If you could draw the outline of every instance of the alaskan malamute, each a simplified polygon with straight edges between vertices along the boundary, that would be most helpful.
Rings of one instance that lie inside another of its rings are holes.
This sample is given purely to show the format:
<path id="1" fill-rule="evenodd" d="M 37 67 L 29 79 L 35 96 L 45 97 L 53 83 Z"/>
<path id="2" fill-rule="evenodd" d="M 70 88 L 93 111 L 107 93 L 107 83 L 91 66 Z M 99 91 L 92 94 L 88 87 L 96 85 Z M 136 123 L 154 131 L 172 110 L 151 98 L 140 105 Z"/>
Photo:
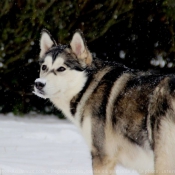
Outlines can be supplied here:
<path id="1" fill-rule="evenodd" d="M 119 164 L 129 168 L 137 170 L 141 174 L 153 174 L 160 175 L 175 174 L 175 81 L 175 75 L 156 75 L 132 70 L 123 65 L 112 62 L 103 61 L 93 56 L 87 46 L 81 31 L 77 30 L 74 35 L 69 45 L 57 44 L 48 31 L 43 30 L 40 42 L 40 63 L 41 67 L 40 74 L 40 78 L 35 80 L 34 93 L 40 97 L 47 98 L 59 109 L 63 112 L 65 116 L 73 122 L 81 131 L 86 140 L 92 155 L 92 165 L 94 175 L 100 174 L 115 175 L 115 166 Z"/>

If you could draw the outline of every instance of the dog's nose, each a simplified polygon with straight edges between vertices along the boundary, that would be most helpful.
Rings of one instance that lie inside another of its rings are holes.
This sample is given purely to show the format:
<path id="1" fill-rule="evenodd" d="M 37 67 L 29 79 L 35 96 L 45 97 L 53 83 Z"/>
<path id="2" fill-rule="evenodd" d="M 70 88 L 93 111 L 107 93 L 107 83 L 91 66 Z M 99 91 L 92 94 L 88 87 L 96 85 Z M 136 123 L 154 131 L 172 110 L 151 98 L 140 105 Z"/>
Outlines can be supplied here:
<path id="1" fill-rule="evenodd" d="M 45 85 L 46 85 L 46 81 L 43 79 L 39 78 L 35 80 L 35 86 L 38 90 L 42 90 Z"/>
<path id="2" fill-rule="evenodd" d="M 38 90 L 42 90 L 45 85 L 44 83 L 40 82 L 35 82 L 35 86 Z"/>

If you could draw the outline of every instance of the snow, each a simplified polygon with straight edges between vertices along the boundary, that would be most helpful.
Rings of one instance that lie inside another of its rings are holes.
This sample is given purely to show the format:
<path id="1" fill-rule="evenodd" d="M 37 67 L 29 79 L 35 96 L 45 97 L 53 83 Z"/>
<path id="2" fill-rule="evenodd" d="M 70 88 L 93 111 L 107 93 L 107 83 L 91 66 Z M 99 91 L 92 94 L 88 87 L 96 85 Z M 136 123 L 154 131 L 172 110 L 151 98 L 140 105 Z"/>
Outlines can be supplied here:
<path id="1" fill-rule="evenodd" d="M 27 115 L 23 117 L 15 116 L 11 114 L 6 115 L 0 114 L 0 175 L 64 175 L 68 174 L 73 175 L 92 175 L 91 158 L 90 152 L 83 138 L 77 128 L 67 120 L 61 120 L 56 117 L 52 115 L 48 116 L 44 116 L 36 114 L 34 115 Z M 125 169 L 119 165 L 116 169 L 118 175 L 128 174 L 135 175 L 139 175 L 134 171 Z"/>

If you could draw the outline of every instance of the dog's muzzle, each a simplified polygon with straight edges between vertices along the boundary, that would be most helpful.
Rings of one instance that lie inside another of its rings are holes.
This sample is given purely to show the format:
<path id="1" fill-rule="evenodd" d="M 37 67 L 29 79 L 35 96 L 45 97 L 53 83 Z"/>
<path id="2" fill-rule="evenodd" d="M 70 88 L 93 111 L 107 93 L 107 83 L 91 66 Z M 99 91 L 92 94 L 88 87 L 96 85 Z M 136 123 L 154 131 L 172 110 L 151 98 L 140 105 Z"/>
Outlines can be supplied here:
<path id="1" fill-rule="evenodd" d="M 44 87 L 46 85 L 46 81 L 43 79 L 39 78 L 35 80 L 35 85 L 36 89 L 40 90 L 41 91 Z"/>
<path id="2" fill-rule="evenodd" d="M 33 93 L 38 96 L 42 98 L 46 99 L 45 92 L 44 93 L 44 88 L 46 84 L 46 80 L 39 78 L 35 80 L 34 89 Z"/>

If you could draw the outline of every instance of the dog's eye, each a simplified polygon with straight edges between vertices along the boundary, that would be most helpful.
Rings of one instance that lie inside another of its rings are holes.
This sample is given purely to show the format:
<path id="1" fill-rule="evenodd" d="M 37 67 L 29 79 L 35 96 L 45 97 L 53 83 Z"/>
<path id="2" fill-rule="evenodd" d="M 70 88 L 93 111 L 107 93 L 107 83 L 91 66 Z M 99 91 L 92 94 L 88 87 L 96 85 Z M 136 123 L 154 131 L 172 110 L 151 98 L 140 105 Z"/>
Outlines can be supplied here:
<path id="1" fill-rule="evenodd" d="M 62 72 L 66 70 L 64 67 L 60 67 L 56 70 L 59 72 Z"/>
<path id="2" fill-rule="evenodd" d="M 45 65 L 43 65 L 42 68 L 43 71 L 47 69 L 47 66 Z"/>

